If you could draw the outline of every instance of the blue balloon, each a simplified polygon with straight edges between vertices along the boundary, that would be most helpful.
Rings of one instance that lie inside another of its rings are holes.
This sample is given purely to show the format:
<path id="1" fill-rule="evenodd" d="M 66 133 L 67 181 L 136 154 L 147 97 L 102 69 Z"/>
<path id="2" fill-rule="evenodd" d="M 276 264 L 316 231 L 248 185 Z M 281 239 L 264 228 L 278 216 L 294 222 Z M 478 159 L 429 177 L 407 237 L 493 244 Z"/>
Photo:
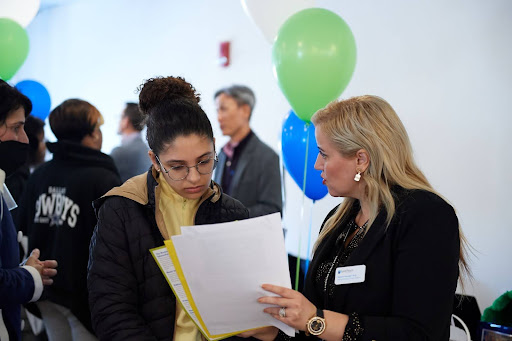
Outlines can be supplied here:
<path id="1" fill-rule="evenodd" d="M 284 122 L 282 130 L 282 151 L 284 164 L 287 170 L 293 179 L 301 189 L 303 189 L 304 173 L 306 158 L 306 146 L 308 146 L 308 151 L 306 177 L 305 195 L 312 200 L 318 200 L 324 197 L 328 192 L 327 187 L 322 184 L 321 171 L 315 170 L 314 166 L 318 153 L 318 148 L 315 137 L 315 128 L 313 124 L 304 122 L 291 110 Z M 308 138 L 309 133 L 309 144 L 307 144 Z"/>
<path id="2" fill-rule="evenodd" d="M 16 88 L 22 93 L 30 99 L 32 103 L 32 110 L 31 115 L 35 117 L 39 118 L 44 121 L 50 112 L 51 106 L 51 102 L 49 93 L 45 87 L 37 81 L 29 80 L 25 80 L 16 84 Z"/>

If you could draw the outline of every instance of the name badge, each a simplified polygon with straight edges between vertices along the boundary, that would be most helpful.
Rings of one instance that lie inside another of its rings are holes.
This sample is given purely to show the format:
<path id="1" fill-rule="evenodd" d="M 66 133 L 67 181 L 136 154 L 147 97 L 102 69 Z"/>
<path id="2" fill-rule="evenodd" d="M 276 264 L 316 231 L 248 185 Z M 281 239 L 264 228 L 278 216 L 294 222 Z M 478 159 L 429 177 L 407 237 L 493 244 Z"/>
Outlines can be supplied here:
<path id="1" fill-rule="evenodd" d="M 359 265 L 355 266 L 337 267 L 335 274 L 335 279 L 334 281 L 335 285 L 349 284 L 356 283 L 360 283 L 365 281 L 365 277 L 366 267 L 365 265 Z"/>

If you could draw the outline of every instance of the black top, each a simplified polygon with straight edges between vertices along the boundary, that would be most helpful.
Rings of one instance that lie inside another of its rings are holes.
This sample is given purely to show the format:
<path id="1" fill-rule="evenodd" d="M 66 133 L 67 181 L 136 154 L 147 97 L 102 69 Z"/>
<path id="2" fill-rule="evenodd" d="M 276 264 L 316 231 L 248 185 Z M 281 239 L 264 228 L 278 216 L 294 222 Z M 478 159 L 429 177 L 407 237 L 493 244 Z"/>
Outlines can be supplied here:
<path id="1" fill-rule="evenodd" d="M 334 282 L 335 272 L 336 268 L 344 266 L 351 254 L 359 245 L 363 238 L 366 231 L 367 223 L 360 227 L 355 224 L 355 217 L 351 217 L 345 225 L 335 243 L 336 247 L 331 249 L 328 256 L 324 260 L 318 267 L 314 279 L 315 290 L 322 290 L 324 294 L 324 305 L 327 306 L 329 300 L 334 298 L 334 293 L 336 286 Z M 357 230 L 357 232 L 347 245 L 345 247 L 345 242 L 350 235 Z"/>

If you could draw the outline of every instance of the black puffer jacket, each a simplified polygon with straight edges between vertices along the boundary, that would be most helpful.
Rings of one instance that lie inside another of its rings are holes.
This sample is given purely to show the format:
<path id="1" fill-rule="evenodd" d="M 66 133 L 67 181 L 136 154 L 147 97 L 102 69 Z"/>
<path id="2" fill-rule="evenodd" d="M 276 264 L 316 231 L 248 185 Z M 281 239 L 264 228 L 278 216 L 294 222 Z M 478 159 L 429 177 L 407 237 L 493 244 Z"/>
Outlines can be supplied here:
<path id="1" fill-rule="evenodd" d="M 91 241 L 88 280 L 89 300 L 92 317 L 93 326 L 100 340 L 170 340 L 174 334 L 176 300 L 170 287 L 148 250 L 165 244 L 161 233 L 165 228 L 157 207 L 160 190 L 153 171 L 130 179 L 120 187 L 117 187 L 93 203 L 98 215 L 98 222 Z M 195 224 L 218 223 L 244 219 L 248 218 L 248 211 L 240 202 L 222 193 L 219 186 L 212 182 L 208 198 L 201 203 L 195 216 Z"/>

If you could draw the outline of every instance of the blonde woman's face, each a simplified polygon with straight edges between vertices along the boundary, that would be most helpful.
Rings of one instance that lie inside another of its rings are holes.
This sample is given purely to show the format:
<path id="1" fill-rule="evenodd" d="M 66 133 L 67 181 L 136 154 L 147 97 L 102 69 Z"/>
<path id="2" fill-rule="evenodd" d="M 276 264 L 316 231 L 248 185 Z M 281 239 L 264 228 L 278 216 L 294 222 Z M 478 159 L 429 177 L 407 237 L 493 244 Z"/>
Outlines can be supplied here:
<path id="1" fill-rule="evenodd" d="M 321 176 L 323 179 L 323 184 L 327 186 L 330 195 L 336 197 L 346 197 L 359 198 L 359 183 L 354 181 L 354 177 L 357 172 L 357 156 L 349 158 L 342 156 L 336 149 L 333 143 L 324 133 L 321 127 L 316 127 L 315 134 L 319 151 L 314 168 L 322 171 Z"/>
<path id="2" fill-rule="evenodd" d="M 152 160 L 154 167 L 161 170 L 165 174 L 164 178 L 177 194 L 188 199 L 196 199 L 200 198 L 210 185 L 212 173 L 206 174 L 200 174 L 195 166 L 199 163 L 202 163 L 201 170 L 207 163 L 213 165 L 213 158 L 215 157 L 214 146 L 211 140 L 207 137 L 192 134 L 185 136 L 179 136 L 162 152 L 158 156 L 160 163 L 156 159 L 155 155 L 150 151 L 150 156 Z M 173 180 L 163 170 L 169 171 L 173 167 L 181 167 L 179 166 L 189 167 L 188 174 L 181 180 Z"/>

